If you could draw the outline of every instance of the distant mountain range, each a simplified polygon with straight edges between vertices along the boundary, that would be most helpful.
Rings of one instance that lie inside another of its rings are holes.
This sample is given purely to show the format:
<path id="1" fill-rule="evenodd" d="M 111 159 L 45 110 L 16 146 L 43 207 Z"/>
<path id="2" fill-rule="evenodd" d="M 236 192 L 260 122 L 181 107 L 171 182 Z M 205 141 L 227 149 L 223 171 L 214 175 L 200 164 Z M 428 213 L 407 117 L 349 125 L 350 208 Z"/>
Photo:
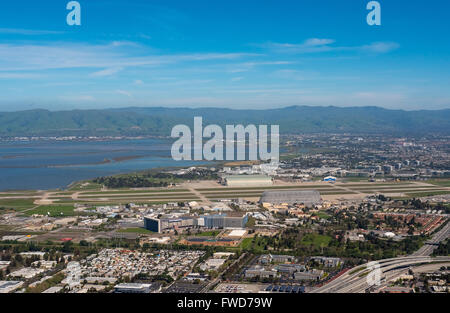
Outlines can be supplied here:
<path id="1" fill-rule="evenodd" d="M 262 110 L 237 110 L 221 108 L 170 108 L 154 107 L 142 108 L 134 107 L 115 109 L 62 111 L 34 110 L 0 113 L 0 136 L 25 136 L 38 135 L 42 136 L 91 135 L 101 136 L 106 135 L 169 135 L 173 126 L 177 124 L 192 125 L 194 116 L 202 116 L 204 125 L 211 124 L 217 124 L 223 126 L 227 124 L 269 124 L 279 124 L 281 133 L 343 132 L 366 133 L 388 133 L 403 134 L 450 133 L 450 109 L 410 111 L 392 110 L 376 107 L 332 107 L 292 106 L 283 108 Z"/>

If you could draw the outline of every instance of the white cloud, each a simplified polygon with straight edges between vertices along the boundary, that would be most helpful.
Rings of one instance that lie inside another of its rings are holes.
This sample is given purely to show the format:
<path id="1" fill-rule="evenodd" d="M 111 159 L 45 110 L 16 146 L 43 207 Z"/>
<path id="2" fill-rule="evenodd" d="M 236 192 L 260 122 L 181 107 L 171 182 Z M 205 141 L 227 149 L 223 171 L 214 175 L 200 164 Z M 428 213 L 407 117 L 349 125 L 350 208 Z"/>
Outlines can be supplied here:
<path id="1" fill-rule="evenodd" d="M 306 40 L 302 43 L 297 44 L 289 43 L 280 43 L 272 42 L 266 43 L 263 47 L 267 48 L 275 52 L 280 53 L 307 53 L 328 51 L 332 49 L 329 45 L 334 43 L 336 41 L 332 39 L 311 38 Z"/>
<path id="2" fill-rule="evenodd" d="M 130 98 L 133 98 L 132 94 L 130 92 L 123 90 L 116 90 L 116 93 L 126 96 Z"/>
<path id="3" fill-rule="evenodd" d="M 227 70 L 228 72 L 232 73 L 236 73 L 245 72 L 259 66 L 271 66 L 284 65 L 288 65 L 296 63 L 297 62 L 287 61 L 260 61 L 258 62 L 247 62 L 235 64 L 232 65 L 231 69 Z"/>
<path id="4" fill-rule="evenodd" d="M 152 37 L 146 34 L 142 33 L 141 33 L 137 35 L 139 36 L 138 37 L 149 40 L 149 39 L 153 38 Z"/>
<path id="5" fill-rule="evenodd" d="M 44 75 L 33 73 L 18 73 L 4 72 L 0 72 L 0 79 L 31 79 L 42 78 L 43 76 Z"/>
<path id="6" fill-rule="evenodd" d="M 140 46 L 139 44 L 131 41 L 113 41 L 112 43 L 111 41 L 111 46 L 116 47 L 120 47 L 129 46 L 136 47 Z"/>
<path id="7" fill-rule="evenodd" d="M 2 34 L 6 34 L 25 35 L 44 35 L 59 34 L 63 34 L 64 32 L 59 31 L 39 30 L 22 29 L 8 28 L 0 28 L 0 33 Z"/>
<path id="8" fill-rule="evenodd" d="M 90 76 L 95 77 L 104 77 L 113 75 L 117 73 L 122 70 L 124 69 L 122 68 L 108 68 L 106 69 L 92 73 Z"/>
<path id="9" fill-rule="evenodd" d="M 61 96 L 59 97 L 60 99 L 65 101 L 74 103 L 81 102 L 91 102 L 96 100 L 93 96 L 89 95 L 68 95 L 66 96 Z"/>
<path id="10" fill-rule="evenodd" d="M 320 46 L 327 45 L 331 44 L 335 42 L 336 41 L 332 39 L 328 39 L 310 38 L 312 39 L 308 39 L 302 44 L 305 46 Z"/>
<path id="11" fill-rule="evenodd" d="M 310 38 L 299 44 L 285 43 L 276 43 L 272 42 L 264 44 L 263 47 L 268 49 L 276 53 L 289 53 L 293 54 L 314 53 L 334 51 L 334 52 L 339 51 L 358 52 L 358 51 L 374 53 L 387 53 L 399 48 L 399 44 L 394 42 L 376 42 L 365 45 L 357 46 L 339 46 L 333 45 L 336 40 L 330 39 Z"/>
<path id="12" fill-rule="evenodd" d="M 127 49 L 129 43 L 125 42 L 115 42 L 104 45 L 94 45 L 55 42 L 49 45 L 27 44 L 0 44 L 0 68 L 5 71 L 30 70 L 61 69 L 86 68 L 97 68 L 114 69 L 136 66 L 157 66 L 165 64 L 172 64 L 182 62 L 196 62 L 216 60 L 231 60 L 258 55 L 247 53 L 205 53 L 161 55 L 150 53 L 146 47 L 139 46 L 139 48 Z M 112 70 L 103 70 L 98 73 L 99 75 L 106 74 Z"/>
<path id="13" fill-rule="evenodd" d="M 279 70 L 274 72 L 274 76 L 280 78 L 284 79 L 300 81 L 301 80 L 306 80 L 314 78 L 317 78 L 319 74 L 317 72 L 309 71 L 303 71 L 292 69 L 282 69 L 284 70 Z"/>
<path id="14" fill-rule="evenodd" d="M 385 53 L 398 49 L 400 45 L 394 42 L 376 42 L 371 44 L 362 46 L 360 50 L 376 53 Z"/>
<path id="15" fill-rule="evenodd" d="M 92 96 L 88 95 L 83 95 L 85 96 L 80 96 L 73 100 L 86 101 L 93 101 L 96 99 Z"/>

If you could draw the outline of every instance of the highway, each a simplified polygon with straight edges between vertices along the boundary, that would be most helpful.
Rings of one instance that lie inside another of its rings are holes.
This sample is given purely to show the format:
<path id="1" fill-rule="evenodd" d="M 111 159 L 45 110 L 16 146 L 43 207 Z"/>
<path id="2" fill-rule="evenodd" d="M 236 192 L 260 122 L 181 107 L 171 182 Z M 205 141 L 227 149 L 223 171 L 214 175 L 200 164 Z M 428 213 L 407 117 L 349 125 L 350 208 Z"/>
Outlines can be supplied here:
<path id="1" fill-rule="evenodd" d="M 371 280 L 378 275 L 380 285 L 395 279 L 408 271 L 409 267 L 434 262 L 450 262 L 450 257 L 445 256 L 433 258 L 430 256 L 438 243 L 450 237 L 450 224 L 448 223 L 439 231 L 421 248 L 409 256 L 387 259 L 377 261 L 379 273 L 375 267 L 369 267 L 372 263 L 367 263 L 353 268 L 334 280 L 319 288 L 309 291 L 312 293 L 363 293 L 371 287 Z"/>
<path id="2" fill-rule="evenodd" d="M 440 242 L 450 237 L 450 222 L 446 222 L 448 223 L 439 231 L 435 234 L 434 234 L 433 238 L 428 241 L 418 250 L 414 253 L 411 255 L 415 256 L 418 256 L 431 255 L 433 251 L 437 246 Z"/>
<path id="3" fill-rule="evenodd" d="M 335 280 L 317 289 L 310 291 L 313 293 L 356 293 L 365 292 L 365 290 L 371 286 L 369 285 L 370 279 L 369 275 L 375 276 L 376 268 L 369 269 L 369 263 L 355 267 Z M 382 260 L 378 261 L 379 267 L 379 277 L 381 282 L 390 280 L 400 275 L 411 266 L 412 266 L 439 261 L 450 261 L 450 257 L 432 258 L 428 256 L 410 256 L 406 257 L 402 257 Z"/>

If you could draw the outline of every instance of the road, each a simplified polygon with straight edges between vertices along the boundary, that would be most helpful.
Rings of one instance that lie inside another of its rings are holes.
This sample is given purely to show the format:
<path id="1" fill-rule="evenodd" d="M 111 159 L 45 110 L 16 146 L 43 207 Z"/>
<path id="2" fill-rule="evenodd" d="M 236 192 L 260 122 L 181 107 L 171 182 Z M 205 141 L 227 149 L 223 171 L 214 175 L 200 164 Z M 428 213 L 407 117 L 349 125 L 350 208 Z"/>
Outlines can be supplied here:
<path id="1" fill-rule="evenodd" d="M 437 246 L 440 242 L 450 237 L 450 222 L 446 222 L 448 223 L 439 231 L 433 235 L 432 239 L 431 239 L 424 244 L 421 248 L 411 255 L 415 256 L 418 256 L 431 255 L 433 251 Z"/>
<path id="2" fill-rule="evenodd" d="M 398 277 L 407 272 L 409 267 L 434 262 L 450 262 L 450 257 L 445 256 L 433 258 L 430 256 L 438 243 L 450 237 L 450 224 L 448 223 L 439 231 L 421 248 L 409 256 L 380 260 L 376 263 L 379 270 L 368 263 L 358 266 L 348 271 L 341 276 L 321 287 L 310 291 L 312 293 L 362 293 L 371 287 L 371 279 L 379 274 L 380 282 L 382 285 L 389 281 L 394 280 Z"/>
<path id="3" fill-rule="evenodd" d="M 348 271 L 335 280 L 317 289 L 310 291 L 313 293 L 361 293 L 366 291 L 370 286 L 371 277 L 375 277 L 375 269 L 369 269 L 369 264 L 365 264 L 356 267 L 352 270 Z M 409 267 L 434 262 L 450 262 L 450 257 L 441 257 L 433 258 L 429 256 L 409 256 L 407 257 L 403 257 L 381 260 L 377 262 L 379 266 L 379 277 L 381 283 L 392 280 L 406 272 Z"/>

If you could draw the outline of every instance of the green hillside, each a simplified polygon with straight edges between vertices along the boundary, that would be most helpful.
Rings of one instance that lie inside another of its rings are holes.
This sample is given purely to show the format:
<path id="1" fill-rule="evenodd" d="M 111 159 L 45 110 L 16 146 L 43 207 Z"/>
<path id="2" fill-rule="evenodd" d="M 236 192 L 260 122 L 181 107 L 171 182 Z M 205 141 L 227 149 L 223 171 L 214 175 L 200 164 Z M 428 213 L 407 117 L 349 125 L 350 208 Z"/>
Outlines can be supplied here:
<path id="1" fill-rule="evenodd" d="M 259 110 L 236 110 L 217 108 L 201 108 L 197 109 L 181 108 L 134 108 L 91 110 L 58 111 L 36 110 L 0 113 L 0 136 L 59 135 L 162 135 L 170 135 L 170 131 L 174 125 L 181 124 L 192 125 L 194 116 L 203 116 L 203 125 L 212 124 L 217 124 L 222 126 L 228 124 L 279 124 L 281 133 L 320 132 L 394 133 L 443 133 L 448 134 L 450 130 L 450 110 L 422 111 L 413 111 L 391 110 L 375 107 L 353 107 L 349 108 L 327 107 L 293 106 L 279 109 Z"/>

